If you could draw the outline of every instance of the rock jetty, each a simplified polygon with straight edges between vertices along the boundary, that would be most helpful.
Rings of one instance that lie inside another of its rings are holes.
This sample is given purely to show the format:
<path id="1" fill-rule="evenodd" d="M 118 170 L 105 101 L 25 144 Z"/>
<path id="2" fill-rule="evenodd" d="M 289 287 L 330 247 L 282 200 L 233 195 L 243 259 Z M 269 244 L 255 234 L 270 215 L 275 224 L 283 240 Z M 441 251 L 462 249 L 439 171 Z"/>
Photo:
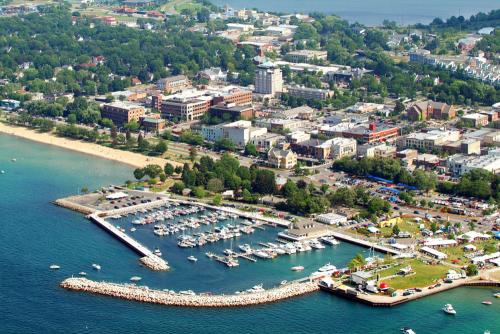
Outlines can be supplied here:
<path id="1" fill-rule="evenodd" d="M 319 290 L 318 284 L 314 282 L 296 283 L 291 283 L 275 288 L 254 293 L 223 295 L 190 295 L 150 289 L 148 287 L 93 281 L 86 278 L 72 278 L 65 279 L 60 285 L 61 287 L 69 290 L 93 293 L 120 298 L 129 300 L 166 305 L 188 307 L 209 307 L 213 308 L 230 307 L 239 307 L 255 305 L 273 302 L 310 293 Z"/>
<path id="2" fill-rule="evenodd" d="M 170 267 L 168 266 L 167 262 L 155 255 L 153 254 L 151 255 L 142 257 L 139 261 L 145 266 L 154 271 L 165 271 L 169 270 Z"/>

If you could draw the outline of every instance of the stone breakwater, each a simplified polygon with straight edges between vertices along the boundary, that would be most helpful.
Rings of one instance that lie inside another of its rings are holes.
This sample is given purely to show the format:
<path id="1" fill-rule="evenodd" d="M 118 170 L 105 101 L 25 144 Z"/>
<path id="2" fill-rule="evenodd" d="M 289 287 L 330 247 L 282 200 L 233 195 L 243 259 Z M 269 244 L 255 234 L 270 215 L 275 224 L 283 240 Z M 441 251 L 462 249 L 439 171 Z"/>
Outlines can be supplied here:
<path id="1" fill-rule="evenodd" d="M 86 292 L 98 294 L 135 301 L 166 305 L 188 307 L 211 307 L 215 308 L 224 307 L 239 307 L 255 305 L 273 302 L 310 293 L 319 290 L 317 283 L 313 282 L 297 283 L 293 283 L 260 292 L 250 294 L 212 295 L 186 295 L 151 289 L 139 286 L 118 284 L 106 282 L 98 282 L 83 278 L 69 278 L 60 283 L 60 287 L 70 290 Z"/>
<path id="2" fill-rule="evenodd" d="M 155 255 L 148 255 L 150 256 L 141 257 L 139 261 L 144 265 L 150 269 L 154 271 L 164 271 L 169 270 L 170 267 L 168 266 L 166 262 L 157 256 Z"/>

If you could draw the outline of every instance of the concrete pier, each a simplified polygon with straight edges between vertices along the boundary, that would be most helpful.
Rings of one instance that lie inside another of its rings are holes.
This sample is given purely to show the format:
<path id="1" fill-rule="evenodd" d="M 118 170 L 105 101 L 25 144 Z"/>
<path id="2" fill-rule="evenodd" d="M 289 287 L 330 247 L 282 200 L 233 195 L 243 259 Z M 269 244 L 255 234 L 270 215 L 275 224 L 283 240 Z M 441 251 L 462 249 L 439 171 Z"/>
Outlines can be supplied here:
<path id="1" fill-rule="evenodd" d="M 337 239 L 342 240 L 355 244 L 363 246 L 368 248 L 372 248 L 376 250 L 384 253 L 388 253 L 394 255 L 401 255 L 401 252 L 391 248 L 373 243 L 372 242 L 353 237 L 342 233 L 336 232 L 334 232 L 328 233 L 332 235 Z"/>
<path id="2" fill-rule="evenodd" d="M 60 283 L 61 287 L 69 290 L 93 293 L 130 300 L 157 304 L 187 307 L 209 307 L 213 308 L 228 307 L 239 307 L 255 305 L 274 302 L 314 292 L 319 290 L 318 285 L 314 282 L 298 283 L 291 283 L 275 288 L 255 293 L 236 294 L 224 295 L 187 295 L 151 289 L 145 287 L 93 281 L 85 278 L 69 278 Z"/>
<path id="3" fill-rule="evenodd" d="M 99 216 L 99 213 L 95 213 L 88 216 L 90 220 L 98 225 L 112 235 L 124 243 L 129 247 L 142 256 L 141 261 L 144 265 L 153 270 L 158 271 L 162 271 L 170 269 L 166 261 L 157 256 L 151 251 L 147 248 Z"/>

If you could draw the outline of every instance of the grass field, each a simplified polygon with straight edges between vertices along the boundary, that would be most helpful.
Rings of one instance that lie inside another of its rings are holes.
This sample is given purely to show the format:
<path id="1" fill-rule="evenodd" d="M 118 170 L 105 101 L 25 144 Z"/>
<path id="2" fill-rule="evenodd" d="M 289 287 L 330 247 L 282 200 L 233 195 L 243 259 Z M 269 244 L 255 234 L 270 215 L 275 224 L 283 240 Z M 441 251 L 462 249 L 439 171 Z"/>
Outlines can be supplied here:
<path id="1" fill-rule="evenodd" d="M 387 282 L 392 289 L 405 289 L 415 287 L 426 287 L 445 277 L 447 272 L 451 268 L 445 265 L 429 265 L 417 259 L 410 259 L 404 261 L 400 264 L 392 268 L 379 272 L 382 281 Z M 382 278 L 394 275 L 402 268 L 407 266 L 410 265 L 415 273 L 416 274 L 405 276 L 400 276 L 389 279 Z"/>
<path id="2" fill-rule="evenodd" d="M 448 261 L 456 260 L 456 264 L 461 265 L 469 264 L 469 260 L 464 256 L 468 252 L 464 250 L 464 244 L 452 247 L 446 247 L 439 250 L 448 255 Z M 474 246 L 476 246 L 477 250 L 482 250 L 489 245 L 493 246 L 493 248 L 498 248 L 498 241 L 494 240 L 488 240 L 486 241 L 482 241 L 473 243 Z"/>
<path id="3" fill-rule="evenodd" d="M 399 227 L 401 231 L 410 233 L 414 236 L 418 234 L 419 232 L 419 224 L 421 223 L 417 223 L 412 219 L 403 219 L 403 222 L 398 224 L 398 228 Z M 384 237 L 388 237 L 392 236 L 392 227 L 382 227 L 384 228 L 380 228 L 380 232 Z"/>

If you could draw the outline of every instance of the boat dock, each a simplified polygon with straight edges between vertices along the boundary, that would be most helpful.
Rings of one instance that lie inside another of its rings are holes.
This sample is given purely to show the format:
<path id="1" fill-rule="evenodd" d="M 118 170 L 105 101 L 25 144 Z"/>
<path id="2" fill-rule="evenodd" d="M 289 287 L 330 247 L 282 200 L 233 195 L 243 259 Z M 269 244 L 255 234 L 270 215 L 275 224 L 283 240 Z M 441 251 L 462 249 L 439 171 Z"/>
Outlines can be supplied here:
<path id="1" fill-rule="evenodd" d="M 373 248 L 373 249 L 384 253 L 388 253 L 394 255 L 401 255 L 401 252 L 398 251 L 394 249 L 381 245 L 376 244 L 366 240 L 364 240 L 347 235 L 342 233 L 336 232 L 330 232 L 330 234 L 334 236 L 337 239 L 349 242 L 355 244 L 363 246 L 369 248 Z"/>
<path id="2" fill-rule="evenodd" d="M 83 278 L 75 278 L 71 277 L 61 282 L 60 286 L 66 289 L 75 291 L 86 292 L 114 297 L 129 300 L 165 305 L 188 307 L 212 307 L 216 308 L 225 307 L 239 307 L 263 304 L 274 302 L 311 293 L 319 290 L 318 285 L 314 282 L 298 283 L 292 283 L 260 292 L 240 294 L 218 295 L 187 295 L 151 289 L 146 287 L 131 285 L 125 285 L 106 282 L 98 282 Z"/>
<path id="3" fill-rule="evenodd" d="M 147 248 L 111 224 L 101 217 L 100 217 L 98 213 L 95 213 L 88 216 L 89 219 L 98 225 L 116 238 L 121 241 L 140 255 L 142 256 L 141 261 L 142 263 L 151 269 L 157 271 L 161 271 L 168 270 L 169 267 L 166 261 L 157 256 L 151 251 Z"/>
<path id="4" fill-rule="evenodd" d="M 237 253 L 236 255 L 238 258 L 242 258 L 250 261 L 255 263 L 256 261 L 257 263 L 257 259 L 256 259 L 249 254 L 241 253 Z"/>

